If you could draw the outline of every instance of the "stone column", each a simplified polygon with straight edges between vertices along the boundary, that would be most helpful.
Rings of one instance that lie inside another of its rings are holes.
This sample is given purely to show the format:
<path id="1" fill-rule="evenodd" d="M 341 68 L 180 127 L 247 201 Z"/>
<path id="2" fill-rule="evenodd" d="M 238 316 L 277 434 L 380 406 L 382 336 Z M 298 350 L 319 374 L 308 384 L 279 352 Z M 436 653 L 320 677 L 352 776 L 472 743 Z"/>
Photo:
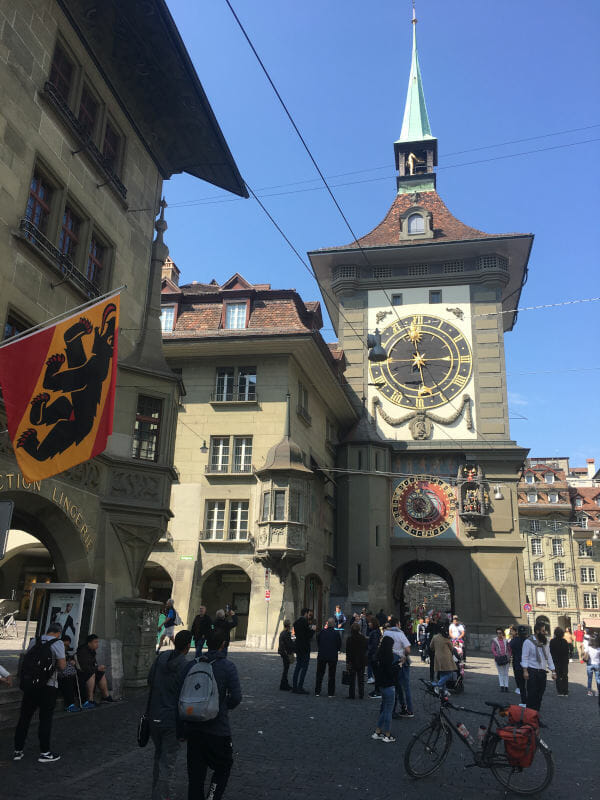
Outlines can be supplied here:
<path id="1" fill-rule="evenodd" d="M 117 638 L 122 644 L 123 670 L 123 687 L 142 687 L 146 685 L 147 677 L 155 655 L 156 648 L 158 619 L 162 603 L 138 598 L 121 598 L 115 601 Z"/>

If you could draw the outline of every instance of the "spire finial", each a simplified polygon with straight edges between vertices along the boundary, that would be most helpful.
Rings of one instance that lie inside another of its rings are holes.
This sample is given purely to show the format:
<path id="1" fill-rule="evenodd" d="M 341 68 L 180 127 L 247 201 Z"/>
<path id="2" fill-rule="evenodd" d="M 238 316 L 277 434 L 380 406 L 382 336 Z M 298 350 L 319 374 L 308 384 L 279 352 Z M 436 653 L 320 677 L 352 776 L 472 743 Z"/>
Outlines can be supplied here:
<path id="1" fill-rule="evenodd" d="M 416 26 L 417 21 L 416 14 L 415 0 L 412 0 L 412 24 Z"/>
<path id="2" fill-rule="evenodd" d="M 401 134 L 397 142 L 408 141 L 417 141 L 432 137 L 425 101 L 418 56 L 416 36 L 416 26 L 417 22 L 415 0 L 413 0 L 413 11 L 412 16 L 413 36 L 411 66 Z"/>

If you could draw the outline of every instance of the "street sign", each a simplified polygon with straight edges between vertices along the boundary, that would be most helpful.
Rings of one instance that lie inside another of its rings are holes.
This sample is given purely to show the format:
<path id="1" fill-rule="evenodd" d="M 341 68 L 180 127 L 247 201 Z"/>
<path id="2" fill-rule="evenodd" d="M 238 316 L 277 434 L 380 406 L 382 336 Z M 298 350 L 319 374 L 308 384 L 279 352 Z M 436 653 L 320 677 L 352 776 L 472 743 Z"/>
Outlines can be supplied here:
<path id="1" fill-rule="evenodd" d="M 269 589 L 266 589 L 265 592 L 265 599 L 266 601 L 270 601 L 271 598 L 271 594 Z"/>
<path id="2" fill-rule="evenodd" d="M 4 558 L 6 552 L 6 548 L 8 536 L 10 530 L 14 505 L 13 501 L 0 501 L 0 560 Z"/>
<path id="3" fill-rule="evenodd" d="M 532 611 L 532 607 L 531 604 L 527 603 L 526 602 L 523 606 L 523 610 L 526 612 L 530 612 Z"/>

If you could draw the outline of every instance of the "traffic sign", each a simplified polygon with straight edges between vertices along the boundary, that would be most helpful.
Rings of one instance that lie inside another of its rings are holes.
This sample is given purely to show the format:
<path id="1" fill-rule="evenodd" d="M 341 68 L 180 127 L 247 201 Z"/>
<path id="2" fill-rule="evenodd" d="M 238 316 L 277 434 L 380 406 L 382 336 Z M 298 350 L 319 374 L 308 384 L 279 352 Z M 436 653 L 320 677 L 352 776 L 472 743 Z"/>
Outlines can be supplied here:
<path id="1" fill-rule="evenodd" d="M 532 611 L 532 607 L 530 603 L 525 603 L 523 606 L 523 610 L 526 612 L 530 612 Z"/>
<path id="2" fill-rule="evenodd" d="M 265 592 L 265 599 L 266 601 L 270 601 L 271 597 L 271 593 L 269 589 L 266 589 Z"/>

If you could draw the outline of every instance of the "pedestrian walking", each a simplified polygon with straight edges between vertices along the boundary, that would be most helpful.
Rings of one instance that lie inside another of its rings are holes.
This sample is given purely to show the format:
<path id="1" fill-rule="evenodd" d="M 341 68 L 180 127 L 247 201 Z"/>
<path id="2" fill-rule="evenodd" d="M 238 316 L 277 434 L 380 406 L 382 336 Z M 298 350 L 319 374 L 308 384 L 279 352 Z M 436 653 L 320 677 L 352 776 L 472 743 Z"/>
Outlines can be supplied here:
<path id="1" fill-rule="evenodd" d="M 395 702 L 393 714 L 393 719 L 407 716 L 413 717 L 409 678 L 410 674 L 410 664 L 409 660 L 410 648 L 410 643 L 405 633 L 400 630 L 398 617 L 392 616 L 389 621 L 389 625 L 384 632 L 383 637 L 390 637 L 394 642 L 393 646 L 394 660 L 398 664 Z"/>
<path id="2" fill-rule="evenodd" d="M 61 756 L 51 752 L 50 743 L 53 715 L 58 689 L 57 674 L 65 668 L 66 662 L 64 645 L 60 638 L 63 627 L 57 623 L 51 623 L 44 635 L 32 641 L 23 659 L 20 676 L 21 688 L 23 692 L 19 718 L 15 732 L 13 761 L 20 761 L 24 756 L 24 748 L 30 723 L 35 711 L 39 709 L 39 725 L 38 734 L 40 746 L 39 763 L 50 763 L 59 760 Z"/>
<path id="3" fill-rule="evenodd" d="M 433 685 L 443 688 L 446 682 L 454 676 L 456 669 L 452 651 L 452 642 L 449 636 L 449 625 L 446 623 L 439 626 L 439 632 L 435 634 L 430 644 L 431 661 L 433 662 L 435 672 L 437 673 L 437 680 Z"/>
<path id="4" fill-rule="evenodd" d="M 592 688 L 592 679 L 595 674 L 596 685 L 598 693 L 600 705 L 600 637 L 597 635 L 590 639 L 586 647 L 584 654 L 584 660 L 587 666 L 587 692 L 588 696 L 593 696 L 594 692 Z"/>
<path id="5" fill-rule="evenodd" d="M 288 672 L 295 656 L 294 645 L 291 634 L 291 622 L 288 618 L 283 621 L 283 629 L 279 636 L 278 653 L 282 660 L 282 674 L 280 682 L 280 690 L 289 692 L 292 688 L 288 680 Z"/>
<path id="6" fill-rule="evenodd" d="M 207 641 L 208 651 L 205 656 L 212 665 L 213 672 L 219 691 L 219 710 L 217 716 L 205 722 L 193 722 L 178 720 L 178 736 L 187 740 L 188 799 L 193 800 L 200 800 L 205 797 L 215 800 L 223 798 L 233 763 L 233 753 L 229 713 L 239 705 L 242 699 L 241 689 L 237 670 L 233 662 L 227 658 L 226 645 L 226 636 L 224 631 L 214 630 L 208 634 Z M 208 768 L 212 770 L 208 793 L 204 789 Z M 183 676 L 194 666 L 195 662 L 191 661 Z"/>
<path id="7" fill-rule="evenodd" d="M 169 642 L 174 643 L 174 633 L 177 617 L 177 613 L 174 604 L 174 600 L 171 598 L 166 601 L 163 611 L 165 617 L 164 621 L 157 626 L 157 630 L 162 632 L 157 648 L 157 654 L 159 653 L 161 648 L 165 642 Z"/>
<path id="8" fill-rule="evenodd" d="M 309 693 L 303 686 L 306 676 L 310 660 L 310 652 L 311 640 L 314 635 L 316 627 L 312 622 L 313 615 L 312 610 L 304 607 L 301 611 L 301 615 L 294 623 L 296 657 L 296 664 L 293 676 L 293 693 L 297 694 L 308 695 Z"/>
<path id="9" fill-rule="evenodd" d="M 154 746 L 152 789 L 152 800 L 168 800 L 175 797 L 175 767 L 180 744 L 177 734 L 177 723 L 176 710 L 185 672 L 188 666 L 186 656 L 190 649 L 192 634 L 189 630 L 181 630 L 174 638 L 174 650 L 165 651 L 157 656 L 150 670 L 148 677 L 150 700 L 148 709 L 150 733 Z"/>
<path id="10" fill-rule="evenodd" d="M 364 699 L 364 670 L 367 663 L 367 657 L 368 641 L 366 637 L 361 634 L 359 624 L 353 623 L 350 630 L 350 635 L 346 642 L 346 664 L 350 679 L 349 688 L 348 699 L 355 699 L 356 684 L 358 687 L 358 695 L 359 699 Z"/>
<path id="11" fill-rule="evenodd" d="M 429 658 L 429 663 L 430 681 L 434 681 L 434 673 L 435 669 L 434 662 L 434 656 L 431 647 L 431 643 L 436 635 L 440 632 L 439 613 L 435 615 L 432 613 L 428 621 L 426 628 L 426 645 Z"/>
<path id="12" fill-rule="evenodd" d="M 568 643 L 566 642 L 562 628 L 558 627 L 554 631 L 554 637 L 550 642 L 549 648 L 555 666 L 556 674 L 556 689 L 558 696 L 567 697 L 569 692 L 568 687 L 569 651 Z"/>
<path id="13" fill-rule="evenodd" d="M 335 678 L 339 652 L 341 651 L 342 641 L 339 633 L 335 628 L 335 619 L 332 617 L 328 619 L 326 627 L 321 630 L 317 636 L 317 643 L 318 649 L 315 688 L 315 696 L 320 696 L 322 683 L 325 672 L 328 668 L 328 686 L 327 693 L 329 698 L 335 696 Z"/>
<path id="14" fill-rule="evenodd" d="M 564 638 L 567 643 L 569 652 L 569 660 L 573 659 L 574 638 L 570 628 L 566 627 L 564 634 Z"/>
<path id="15" fill-rule="evenodd" d="M 196 657 L 201 656 L 203 647 L 206 641 L 208 634 L 213 628 L 211 617 L 206 612 L 206 606 L 200 606 L 197 614 L 193 621 L 191 630 L 195 645 Z"/>
<path id="16" fill-rule="evenodd" d="M 552 680 L 556 679 L 555 667 L 549 649 L 545 626 L 544 622 L 537 622 L 534 628 L 534 634 L 524 642 L 521 659 L 521 663 L 523 670 L 523 676 L 527 684 L 527 707 L 539 711 L 540 709 L 547 682 L 547 671 L 551 670 Z"/>
<path id="17" fill-rule="evenodd" d="M 577 652 L 580 663 L 584 663 L 583 659 L 584 645 L 584 640 L 585 632 L 581 623 L 579 623 L 576 630 L 574 635 Z"/>
<path id="18" fill-rule="evenodd" d="M 418 622 L 417 631 L 417 639 L 418 647 L 422 663 L 425 662 L 427 657 L 426 648 L 426 625 L 423 618 L 420 618 Z"/>
<path id="19" fill-rule="evenodd" d="M 511 650 L 513 666 L 513 671 L 517 688 L 516 693 L 520 695 L 522 705 L 526 705 L 527 699 L 527 689 L 526 682 L 523 675 L 523 669 L 521 663 L 522 651 L 524 642 L 528 638 L 530 630 L 528 626 L 524 625 L 520 625 L 517 629 L 517 637 L 511 640 Z"/>
<path id="20" fill-rule="evenodd" d="M 394 663 L 393 644 L 393 638 L 384 636 L 381 641 L 374 664 L 377 684 L 381 692 L 381 704 L 376 729 L 370 738 L 392 744 L 396 739 L 392 736 L 391 725 L 395 696 L 395 689 L 397 678 L 398 662 Z"/>
<path id="21" fill-rule="evenodd" d="M 511 657 L 511 644 L 506 639 L 502 628 L 497 628 L 496 632 L 496 636 L 491 643 L 491 649 L 495 662 L 498 675 L 499 684 L 501 692 L 508 692 L 509 676 L 509 669 Z"/>
<path id="22" fill-rule="evenodd" d="M 371 617 L 369 621 L 368 643 L 367 648 L 367 672 L 368 678 L 367 683 L 376 685 L 376 683 L 373 666 L 373 661 L 378 648 L 381 637 L 381 633 L 377 617 Z"/>

